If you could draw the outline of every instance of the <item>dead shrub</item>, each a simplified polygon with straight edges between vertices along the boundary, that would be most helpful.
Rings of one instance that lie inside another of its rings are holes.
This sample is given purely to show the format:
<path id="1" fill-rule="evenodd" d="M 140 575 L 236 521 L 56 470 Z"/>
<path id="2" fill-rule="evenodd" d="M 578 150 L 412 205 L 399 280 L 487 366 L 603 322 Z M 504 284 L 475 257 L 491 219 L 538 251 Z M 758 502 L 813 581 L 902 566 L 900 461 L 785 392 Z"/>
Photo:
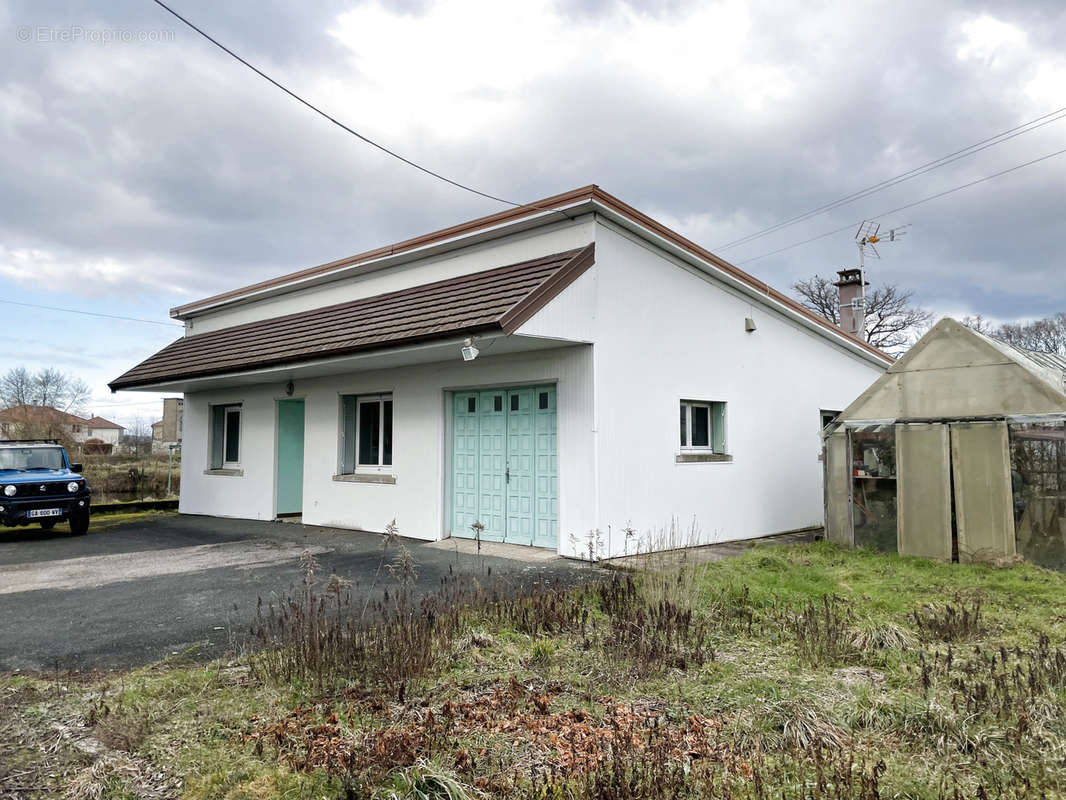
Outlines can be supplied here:
<path id="1" fill-rule="evenodd" d="M 636 580 L 630 575 L 616 576 L 597 587 L 599 603 L 609 620 L 609 630 L 604 645 L 624 658 L 631 658 L 638 667 L 645 672 L 662 666 L 684 669 L 690 664 L 698 665 L 714 658 L 714 653 L 707 641 L 707 626 L 705 620 L 695 614 L 694 610 L 667 599 L 649 600 Z"/>
<path id="2" fill-rule="evenodd" d="M 858 651 L 868 653 L 874 653 L 885 650 L 904 651 L 914 648 L 918 643 L 917 637 L 909 630 L 893 623 L 885 623 L 878 625 L 858 625 L 851 634 L 851 644 Z"/>
<path id="3" fill-rule="evenodd" d="M 982 630 L 981 619 L 981 599 L 977 598 L 967 605 L 961 598 L 957 598 L 957 605 L 946 604 L 941 607 L 927 604 L 912 612 L 912 617 L 919 632 L 924 638 L 946 642 L 959 641 L 974 637 Z"/>
<path id="4" fill-rule="evenodd" d="M 151 721 L 147 711 L 120 710 L 96 718 L 94 732 L 95 738 L 108 748 L 128 753 L 135 753 L 151 732 Z"/>
<path id="5" fill-rule="evenodd" d="M 850 627 L 854 616 L 842 598 L 824 596 L 821 604 L 811 603 L 799 610 L 787 609 L 777 618 L 783 628 L 794 637 L 800 659 L 806 663 L 814 666 L 840 663 L 854 655 L 853 636 Z"/>

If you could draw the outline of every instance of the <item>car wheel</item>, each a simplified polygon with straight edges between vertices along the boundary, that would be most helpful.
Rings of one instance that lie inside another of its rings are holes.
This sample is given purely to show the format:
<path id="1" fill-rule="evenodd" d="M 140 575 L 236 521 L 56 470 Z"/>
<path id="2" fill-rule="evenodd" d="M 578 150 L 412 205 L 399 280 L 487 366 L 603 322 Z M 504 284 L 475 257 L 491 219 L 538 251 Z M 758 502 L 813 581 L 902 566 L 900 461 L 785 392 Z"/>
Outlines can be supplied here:
<path id="1" fill-rule="evenodd" d="M 48 520 L 46 521 L 42 521 L 40 524 L 41 529 L 46 530 L 50 530 L 54 528 L 56 524 L 56 520 Z"/>
<path id="2" fill-rule="evenodd" d="M 83 535 L 87 533 L 89 527 L 90 515 L 88 511 L 82 513 L 72 514 L 69 519 L 69 524 L 71 533 L 77 535 Z"/>

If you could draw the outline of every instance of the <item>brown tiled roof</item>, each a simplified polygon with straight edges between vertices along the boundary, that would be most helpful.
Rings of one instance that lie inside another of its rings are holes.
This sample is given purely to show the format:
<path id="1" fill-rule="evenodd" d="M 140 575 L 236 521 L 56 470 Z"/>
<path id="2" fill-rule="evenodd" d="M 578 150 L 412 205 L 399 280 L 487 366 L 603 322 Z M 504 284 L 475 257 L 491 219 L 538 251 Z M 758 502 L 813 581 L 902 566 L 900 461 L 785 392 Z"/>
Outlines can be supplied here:
<path id="1" fill-rule="evenodd" d="M 124 429 L 123 426 L 101 417 L 97 416 L 94 416 L 87 420 L 87 426 L 94 429 L 102 429 L 106 428 L 113 429 Z"/>
<path id="2" fill-rule="evenodd" d="M 171 309 L 171 316 L 179 317 L 263 291 L 314 278 L 378 259 L 468 235 L 537 215 L 587 202 L 593 202 L 643 227 L 676 246 L 715 266 L 735 279 L 755 289 L 768 298 L 785 306 L 793 312 L 850 341 L 889 364 L 894 359 L 862 339 L 846 331 L 820 315 L 808 309 L 794 299 L 714 254 L 593 184 L 566 192 L 525 205 L 509 209 L 390 245 L 284 275 L 185 304 Z"/>
<path id="3" fill-rule="evenodd" d="M 0 421 L 5 422 L 68 425 L 87 425 L 89 420 L 48 406 L 19 405 L 0 410 Z"/>
<path id="4" fill-rule="evenodd" d="M 511 333 L 588 268 L 594 261 L 594 245 L 506 266 L 353 301 L 181 338 L 108 384 L 115 390 L 353 354 L 361 351 L 477 333 L 496 332 Z"/>

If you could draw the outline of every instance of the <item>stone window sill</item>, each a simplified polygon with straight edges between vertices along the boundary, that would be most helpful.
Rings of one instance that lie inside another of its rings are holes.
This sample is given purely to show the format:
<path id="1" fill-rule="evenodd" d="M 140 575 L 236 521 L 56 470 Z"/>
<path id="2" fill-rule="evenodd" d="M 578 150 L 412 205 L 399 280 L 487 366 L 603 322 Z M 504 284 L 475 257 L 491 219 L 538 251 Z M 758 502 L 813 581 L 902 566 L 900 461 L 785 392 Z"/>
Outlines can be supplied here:
<path id="1" fill-rule="evenodd" d="M 726 454 L 706 452 L 707 453 L 695 452 L 686 452 L 675 455 L 675 463 L 679 464 L 702 463 L 732 463 L 733 459 L 732 455 Z"/>
<path id="2" fill-rule="evenodd" d="M 392 485 L 396 483 L 396 475 L 385 473 L 355 473 L 353 474 L 333 475 L 332 480 L 339 482 L 377 484 L 385 484 Z"/>
<path id="3" fill-rule="evenodd" d="M 230 476 L 243 477 L 243 469 L 232 469 L 228 468 L 226 469 L 210 469 L 204 470 L 204 475 L 219 476 Z"/>

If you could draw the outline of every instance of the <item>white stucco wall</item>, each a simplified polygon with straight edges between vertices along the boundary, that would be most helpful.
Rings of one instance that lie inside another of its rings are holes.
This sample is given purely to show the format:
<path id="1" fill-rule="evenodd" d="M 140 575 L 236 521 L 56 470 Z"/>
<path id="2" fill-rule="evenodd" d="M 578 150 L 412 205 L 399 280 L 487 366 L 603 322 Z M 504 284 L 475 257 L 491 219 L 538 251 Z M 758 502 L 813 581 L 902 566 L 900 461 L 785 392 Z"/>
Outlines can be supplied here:
<path id="1" fill-rule="evenodd" d="M 294 397 L 305 399 L 304 523 L 379 532 L 395 517 L 403 535 L 431 540 L 447 535 L 446 465 L 448 433 L 444 393 L 467 388 L 549 383 L 557 383 L 558 425 L 559 517 L 562 530 L 585 530 L 594 526 L 595 512 L 592 371 L 592 348 L 585 345 L 494 358 L 486 355 L 466 364 L 457 355 L 453 361 L 373 372 L 319 378 L 296 382 Z M 269 520 L 274 517 L 275 480 L 276 402 L 286 396 L 279 383 L 186 395 L 180 512 Z M 333 481 L 338 466 L 339 395 L 392 392 L 395 485 Z M 241 459 L 242 475 L 208 475 L 209 404 L 238 402 L 243 404 Z"/>
<path id="2" fill-rule="evenodd" d="M 605 548 L 618 555 L 625 548 L 622 530 L 629 524 L 647 541 L 676 520 L 685 531 L 695 521 L 701 532 L 698 543 L 749 538 L 821 523 L 823 515 L 819 428 L 819 409 L 841 410 L 884 371 L 773 312 L 723 290 L 720 285 L 665 258 L 613 226 L 599 225 L 596 237 L 598 308 L 596 343 L 597 446 L 599 527 Z M 679 400 L 726 401 L 728 449 L 732 463 L 674 463 L 679 449 Z M 758 329 L 747 334 L 743 323 L 751 315 Z"/>
<path id="3" fill-rule="evenodd" d="M 120 438 L 121 430 L 116 428 L 93 428 L 88 430 L 87 438 L 96 438 L 106 443 L 114 444 L 118 444 Z"/>

